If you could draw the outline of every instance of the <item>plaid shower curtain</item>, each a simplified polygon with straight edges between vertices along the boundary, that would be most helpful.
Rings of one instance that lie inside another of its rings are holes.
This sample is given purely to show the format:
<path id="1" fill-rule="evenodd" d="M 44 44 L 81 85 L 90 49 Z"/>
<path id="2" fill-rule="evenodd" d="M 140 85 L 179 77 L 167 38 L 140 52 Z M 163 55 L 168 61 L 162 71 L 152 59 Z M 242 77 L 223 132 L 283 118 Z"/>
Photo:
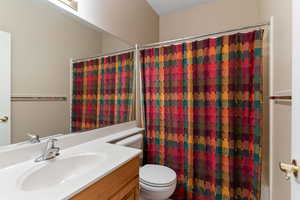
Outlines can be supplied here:
<path id="1" fill-rule="evenodd" d="M 263 29 L 247 33 L 240 33 L 199 41 L 143 50 L 141 52 L 141 59 L 146 127 L 145 148 L 145 155 L 146 163 L 152 163 L 165 165 L 175 170 L 178 176 L 177 188 L 172 199 L 183 200 L 255 200 L 260 199 L 261 157 L 262 113 L 262 53 Z"/>
<path id="2" fill-rule="evenodd" d="M 73 65 L 73 85 L 72 108 L 72 132 L 76 132 L 93 129 L 129 121 L 133 120 L 134 116 L 133 99 L 134 55 L 133 51 L 124 54 L 106 57 L 75 63 Z"/>

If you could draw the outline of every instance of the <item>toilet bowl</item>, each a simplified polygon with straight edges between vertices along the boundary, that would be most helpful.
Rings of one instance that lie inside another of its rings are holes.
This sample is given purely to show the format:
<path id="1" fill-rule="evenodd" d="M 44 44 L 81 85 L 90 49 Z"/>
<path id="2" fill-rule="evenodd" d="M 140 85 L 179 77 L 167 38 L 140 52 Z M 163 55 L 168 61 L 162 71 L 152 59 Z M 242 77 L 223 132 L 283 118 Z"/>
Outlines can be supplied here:
<path id="1" fill-rule="evenodd" d="M 140 200 L 167 200 L 174 192 L 176 188 L 177 181 L 177 177 L 175 171 L 167 167 L 159 165 L 148 164 L 140 168 L 139 174 L 140 192 Z M 142 151 L 142 144 L 143 138 L 142 134 L 138 134 L 117 142 L 115 144 L 141 149 Z"/>
<path id="2" fill-rule="evenodd" d="M 167 167 L 159 165 L 146 165 L 142 167 L 141 166 L 139 176 L 140 174 L 140 191 L 141 199 L 144 200 L 165 200 L 169 198 L 174 192 L 176 188 L 177 179 L 176 178 L 176 173 L 171 169 Z"/>

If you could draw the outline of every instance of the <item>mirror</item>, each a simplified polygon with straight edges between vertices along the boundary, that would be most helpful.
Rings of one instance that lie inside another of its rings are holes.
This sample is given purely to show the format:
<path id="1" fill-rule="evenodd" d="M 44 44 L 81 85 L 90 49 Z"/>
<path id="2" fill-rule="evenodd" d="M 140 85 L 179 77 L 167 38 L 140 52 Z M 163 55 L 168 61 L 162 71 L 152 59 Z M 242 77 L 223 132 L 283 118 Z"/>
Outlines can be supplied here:
<path id="1" fill-rule="evenodd" d="M 27 133 L 37 134 L 41 137 L 49 136 L 59 134 L 66 134 L 71 132 L 71 108 L 73 79 L 71 75 L 74 75 L 72 70 L 71 59 L 82 59 L 96 55 L 104 54 L 130 48 L 133 46 L 116 37 L 111 34 L 91 25 L 78 18 L 67 13 L 60 8 L 46 1 L 26 0 L 4 0 L 0 9 L 0 31 L 11 33 L 11 65 L 2 65 L 0 72 L 5 67 L 11 70 L 11 112 L 10 116 L 11 129 L 0 129 L 1 134 L 9 134 L 11 139 L 11 143 L 15 143 L 28 141 Z M 100 127 L 89 125 L 86 119 L 85 126 L 80 130 L 76 128 L 76 132 Z M 9 105 L 1 101 L 3 111 L 0 111 L 0 115 L 5 115 L 4 111 Z M 98 101 L 102 101 L 101 95 L 98 95 Z M 84 112 L 90 111 L 88 106 Z M 0 123 L 0 126 L 4 127 L 4 123 Z M 10 87 L 9 83 L 3 86 Z M 132 121 L 135 117 L 128 119 Z M 0 80 L 5 80 L 1 76 Z M 105 123 L 100 125 L 104 127 Z"/>

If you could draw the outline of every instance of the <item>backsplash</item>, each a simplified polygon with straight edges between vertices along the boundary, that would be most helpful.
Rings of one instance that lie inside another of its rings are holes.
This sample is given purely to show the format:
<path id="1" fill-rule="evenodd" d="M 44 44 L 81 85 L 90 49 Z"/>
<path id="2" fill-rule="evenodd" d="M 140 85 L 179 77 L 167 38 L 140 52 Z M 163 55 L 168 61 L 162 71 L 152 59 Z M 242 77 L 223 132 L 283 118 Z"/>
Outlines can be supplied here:
<path id="1" fill-rule="evenodd" d="M 135 134 L 145 130 L 137 127 L 137 121 L 132 121 L 134 122 L 129 122 L 112 126 L 107 127 L 79 133 L 70 134 L 56 137 L 58 138 L 57 144 L 62 150 L 64 149 L 84 143 L 90 141 L 100 138 L 103 138 L 103 142 L 109 142 Z M 46 141 L 42 139 L 41 143 L 33 144 L 27 143 L 29 144 L 17 144 L 12 146 L 2 147 L 0 150 L 0 169 L 8 167 L 12 165 L 32 159 L 34 159 L 39 156 L 42 152 L 44 148 Z"/>

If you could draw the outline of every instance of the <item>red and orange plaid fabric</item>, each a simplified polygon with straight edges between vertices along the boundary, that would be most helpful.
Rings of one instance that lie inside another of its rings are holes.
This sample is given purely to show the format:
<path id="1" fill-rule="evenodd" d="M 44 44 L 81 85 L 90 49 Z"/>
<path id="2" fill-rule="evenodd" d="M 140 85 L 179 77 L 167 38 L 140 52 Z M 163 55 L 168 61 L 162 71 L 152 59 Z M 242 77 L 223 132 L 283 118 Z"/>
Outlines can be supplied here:
<path id="1" fill-rule="evenodd" d="M 73 88 L 72 111 L 72 131 L 75 132 L 93 129 L 129 121 L 134 120 L 133 103 L 134 52 L 124 54 L 75 63 L 73 65 Z"/>
<path id="2" fill-rule="evenodd" d="M 165 165 L 175 170 L 178 176 L 178 183 L 176 191 L 172 199 L 183 200 L 260 200 L 261 164 L 262 105 L 262 52 L 263 30 L 237 34 L 211 39 L 157 48 L 141 50 L 141 58 L 143 74 L 145 118 L 146 122 L 145 154 L 146 162 Z"/>

